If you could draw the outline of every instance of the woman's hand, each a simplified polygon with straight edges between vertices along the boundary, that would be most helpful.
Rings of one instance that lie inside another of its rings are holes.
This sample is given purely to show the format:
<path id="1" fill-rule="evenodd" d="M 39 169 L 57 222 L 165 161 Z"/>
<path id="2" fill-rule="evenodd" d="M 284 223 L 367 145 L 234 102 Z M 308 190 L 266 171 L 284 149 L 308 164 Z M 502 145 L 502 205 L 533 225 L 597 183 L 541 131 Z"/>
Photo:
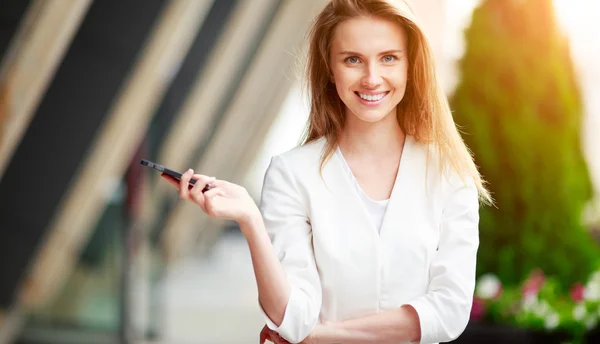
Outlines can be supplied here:
<path id="1" fill-rule="evenodd" d="M 272 342 L 276 344 L 291 344 L 283 338 L 276 332 L 272 330 L 265 325 L 260 333 L 260 344 L 264 344 L 266 340 L 270 340 Z M 317 344 L 313 334 L 311 334 L 299 344 Z"/>
<path id="2" fill-rule="evenodd" d="M 272 330 L 266 325 L 265 325 L 261 331 L 260 334 L 260 340 L 259 344 L 264 344 L 266 340 L 268 340 L 276 344 L 290 344 L 287 340 L 283 339 L 278 333 Z"/>
<path id="3" fill-rule="evenodd" d="M 192 168 L 184 173 L 179 181 L 172 177 L 163 173 L 160 175 L 168 181 L 179 190 L 179 197 L 197 204 L 206 214 L 212 217 L 217 218 L 236 221 L 241 225 L 249 222 L 261 215 L 254 201 L 244 187 L 222 180 L 218 180 L 214 177 L 210 177 L 198 174 L 194 174 Z M 198 180 L 192 188 L 189 182 L 192 177 Z M 213 188 L 203 193 L 202 191 L 209 183 Z"/>

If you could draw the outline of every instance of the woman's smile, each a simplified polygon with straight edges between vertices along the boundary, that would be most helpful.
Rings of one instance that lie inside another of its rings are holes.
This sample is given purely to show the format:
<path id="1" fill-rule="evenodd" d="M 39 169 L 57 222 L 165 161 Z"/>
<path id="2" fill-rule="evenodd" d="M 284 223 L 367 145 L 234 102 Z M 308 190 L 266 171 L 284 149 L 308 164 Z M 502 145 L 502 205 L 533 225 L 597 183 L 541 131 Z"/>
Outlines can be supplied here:
<path id="1" fill-rule="evenodd" d="M 387 96 L 390 92 L 389 91 L 374 93 L 364 93 L 356 91 L 355 94 L 358 98 L 361 103 L 362 104 L 368 106 L 376 106 L 383 102 L 386 98 Z"/>

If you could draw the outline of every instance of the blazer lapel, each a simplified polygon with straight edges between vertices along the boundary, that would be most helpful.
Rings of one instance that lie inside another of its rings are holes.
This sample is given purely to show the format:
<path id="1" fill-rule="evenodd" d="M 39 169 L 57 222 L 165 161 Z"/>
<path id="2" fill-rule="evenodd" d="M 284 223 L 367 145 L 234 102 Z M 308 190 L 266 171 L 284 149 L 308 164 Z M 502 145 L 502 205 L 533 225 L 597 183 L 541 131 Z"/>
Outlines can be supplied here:
<path id="1" fill-rule="evenodd" d="M 411 177 L 411 173 L 413 169 L 413 165 L 415 160 L 415 149 L 412 135 L 407 135 L 405 141 L 401 157 L 397 174 L 385 214 L 382 223 L 380 231 L 380 236 L 383 237 L 388 228 L 401 223 L 398 217 L 402 217 L 402 212 L 410 208 L 410 196 L 407 192 L 409 189 L 409 183 L 416 182 Z"/>
<path id="2" fill-rule="evenodd" d="M 329 190 L 333 195 L 336 202 L 343 206 L 341 215 L 347 218 L 351 218 L 353 223 L 358 227 L 372 233 L 377 234 L 377 230 L 374 225 L 359 195 L 353 182 L 346 172 L 344 165 L 345 162 L 340 160 L 335 152 L 325 165 L 323 169 L 323 178 L 326 185 Z"/>
<path id="3" fill-rule="evenodd" d="M 411 183 L 411 166 L 416 158 L 415 153 L 413 138 L 412 136 L 407 135 L 405 141 L 399 167 L 386 211 L 383 219 L 381 228 L 378 230 L 373 223 L 352 179 L 346 172 L 344 162 L 334 153 L 330 159 L 325 165 L 323 171 L 323 177 L 326 185 L 337 200 L 343 203 L 346 208 L 344 216 L 352 217 L 355 221 L 356 225 L 369 231 L 377 236 L 381 236 L 387 228 L 397 222 L 397 218 L 401 209 L 409 208 L 410 197 L 404 192 L 409 189 L 407 183 Z"/>

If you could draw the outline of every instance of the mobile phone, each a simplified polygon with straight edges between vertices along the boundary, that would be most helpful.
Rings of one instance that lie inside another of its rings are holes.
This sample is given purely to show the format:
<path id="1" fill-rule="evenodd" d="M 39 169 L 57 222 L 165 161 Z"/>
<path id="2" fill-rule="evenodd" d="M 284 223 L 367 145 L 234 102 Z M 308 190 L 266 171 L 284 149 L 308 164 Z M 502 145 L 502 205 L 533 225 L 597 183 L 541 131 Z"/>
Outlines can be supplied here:
<path id="1" fill-rule="evenodd" d="M 181 179 L 182 173 L 166 168 L 161 165 L 148 160 L 143 159 L 139 162 L 143 165 L 151 168 L 179 180 Z M 215 187 L 209 183 L 201 192 L 205 192 Z M 189 183 L 190 184 L 189 188 L 191 189 L 194 184 L 198 181 L 192 177 Z"/>

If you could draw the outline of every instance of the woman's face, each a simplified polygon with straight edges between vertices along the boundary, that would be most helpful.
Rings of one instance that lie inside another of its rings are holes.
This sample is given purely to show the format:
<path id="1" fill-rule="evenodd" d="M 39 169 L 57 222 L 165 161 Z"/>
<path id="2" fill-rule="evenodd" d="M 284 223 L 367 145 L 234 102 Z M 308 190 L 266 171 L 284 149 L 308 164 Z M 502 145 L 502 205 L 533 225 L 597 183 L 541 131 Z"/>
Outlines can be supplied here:
<path id="1" fill-rule="evenodd" d="M 400 24 L 384 19 L 372 17 L 359 17 L 344 21 L 337 25 L 334 34 L 330 54 L 330 63 L 333 79 L 339 96 L 346 106 L 346 116 L 354 116 L 364 122 L 374 123 L 380 121 L 391 114 L 395 115 L 397 106 L 404 96 L 406 87 L 408 67 L 407 54 L 407 39 L 404 30 Z"/>

